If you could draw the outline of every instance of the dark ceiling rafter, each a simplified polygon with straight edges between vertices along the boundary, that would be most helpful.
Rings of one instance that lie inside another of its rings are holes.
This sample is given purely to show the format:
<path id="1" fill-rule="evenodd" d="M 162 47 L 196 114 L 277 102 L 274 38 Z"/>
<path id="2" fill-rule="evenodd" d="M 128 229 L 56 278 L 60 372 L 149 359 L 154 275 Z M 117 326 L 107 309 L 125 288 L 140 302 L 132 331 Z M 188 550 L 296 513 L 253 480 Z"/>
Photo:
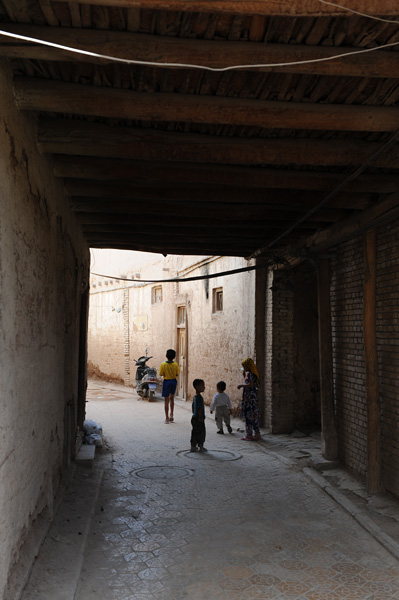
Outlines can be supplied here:
<path id="1" fill-rule="evenodd" d="M 196 184 L 196 190 L 207 185 L 216 190 L 221 187 L 228 186 L 245 187 L 248 191 L 253 188 L 270 189 L 287 189 L 287 185 L 294 190 L 312 190 L 329 191 L 341 181 L 343 176 L 325 171 L 305 171 L 282 169 L 271 169 L 241 166 L 219 165 L 207 163 L 169 162 L 90 157 L 55 154 L 52 159 L 54 176 L 66 178 L 66 189 L 70 190 L 69 185 L 81 185 L 88 180 L 88 189 L 95 189 L 96 185 L 91 180 L 98 182 L 112 182 L 112 185 L 131 184 L 137 188 L 145 185 L 180 188 L 188 184 Z M 364 193 L 393 193 L 399 188 L 399 175 L 388 176 L 387 175 L 361 175 L 356 181 L 347 185 L 346 192 L 352 195 L 352 201 L 356 202 L 356 195 Z M 68 179 L 76 180 L 68 185 Z"/>
<path id="2" fill-rule="evenodd" d="M 381 146 L 381 142 L 371 142 L 360 139 L 343 138 L 339 139 L 289 138 L 228 138 L 228 144 L 224 136 L 177 133 L 153 129 L 117 126 L 74 119 L 57 119 L 38 120 L 38 140 L 41 151 L 53 154 L 70 154 L 91 157 L 128 158 L 153 161 L 192 162 L 226 165 L 268 165 L 281 166 L 288 165 L 321 167 L 350 167 L 360 165 Z M 379 158 L 375 163 L 376 167 L 399 169 L 399 147 L 393 147 L 390 153 Z"/>
<path id="3" fill-rule="evenodd" d="M 181 11 L 188 12 L 218 12 L 238 14 L 285 16 L 296 17 L 348 15 L 348 10 L 344 8 L 330 4 L 324 4 L 316 0 L 295 0 L 295 3 L 284 0 L 166 0 L 118 0 L 69 0 L 70 4 L 78 3 L 80 4 L 159 10 Z M 397 14 L 397 5 L 396 0 L 353 0 L 347 0 L 341 3 L 350 9 L 361 11 L 366 14 L 377 15 L 392 15 Z M 54 4 L 64 0 L 52 0 Z M 45 0 L 44 4 L 49 0 Z"/>
<path id="4" fill-rule="evenodd" d="M 44 81 L 37 78 L 17 78 L 14 83 L 14 93 L 16 105 L 22 110 L 29 110 L 77 115 L 82 113 L 88 116 L 157 122 L 183 121 L 188 123 L 258 127 L 276 129 L 326 130 L 360 132 L 392 132 L 398 129 L 398 116 L 396 107 L 384 106 L 350 106 L 339 104 L 326 104 L 229 98 L 172 93 L 148 93 L 102 87 L 98 89 L 92 86 L 54 81 Z"/>
<path id="5" fill-rule="evenodd" d="M 224 68 L 236 65 L 250 65 L 283 63 L 270 67 L 250 67 L 252 72 L 272 72 L 354 77 L 399 78 L 399 54 L 383 50 L 351 55 L 354 51 L 364 52 L 364 48 L 354 49 L 350 47 L 333 48 L 320 46 L 273 44 L 262 45 L 255 43 L 190 39 L 169 37 L 121 31 L 52 28 L 29 25 L 5 24 L 0 29 L 22 36 L 38 39 L 76 49 L 126 60 L 147 61 L 161 63 L 182 63 L 182 55 L 186 64 L 202 65 L 214 68 Z M 2 36 L 0 35 L 0 56 L 25 59 L 49 61 L 72 61 L 77 60 L 97 64 L 108 64 L 113 62 L 109 59 L 71 53 L 65 50 Z M 336 58 L 343 54 L 343 59 Z"/>

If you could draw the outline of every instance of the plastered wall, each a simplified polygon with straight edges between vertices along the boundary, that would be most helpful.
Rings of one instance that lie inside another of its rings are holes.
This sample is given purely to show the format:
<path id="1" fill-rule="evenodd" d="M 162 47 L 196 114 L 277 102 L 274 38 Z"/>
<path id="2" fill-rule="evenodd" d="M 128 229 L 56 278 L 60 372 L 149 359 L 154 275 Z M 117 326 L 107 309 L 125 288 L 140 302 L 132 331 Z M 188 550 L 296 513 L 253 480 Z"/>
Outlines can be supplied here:
<path id="1" fill-rule="evenodd" d="M 11 78 L 6 64 L 0 64 L 0 339 L 0 599 L 17 600 L 31 561 L 53 512 L 54 502 L 62 475 L 68 467 L 74 432 L 66 427 L 65 414 L 71 424 L 76 421 L 79 316 L 82 291 L 88 284 L 89 255 L 85 243 L 63 197 L 62 191 L 54 181 L 46 157 L 37 154 L 35 122 L 13 107 Z"/>

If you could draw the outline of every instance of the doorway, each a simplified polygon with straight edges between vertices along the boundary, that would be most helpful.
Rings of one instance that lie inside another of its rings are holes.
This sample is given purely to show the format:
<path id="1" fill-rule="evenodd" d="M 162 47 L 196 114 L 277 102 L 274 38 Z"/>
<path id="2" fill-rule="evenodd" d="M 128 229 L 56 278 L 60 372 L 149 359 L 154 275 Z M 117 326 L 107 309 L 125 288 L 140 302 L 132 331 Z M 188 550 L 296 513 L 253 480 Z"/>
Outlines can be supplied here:
<path id="1" fill-rule="evenodd" d="M 186 387 L 187 371 L 188 366 L 187 363 L 187 338 L 186 315 L 186 306 L 177 306 L 177 357 L 180 370 L 178 381 L 177 395 L 185 400 L 187 391 Z"/>

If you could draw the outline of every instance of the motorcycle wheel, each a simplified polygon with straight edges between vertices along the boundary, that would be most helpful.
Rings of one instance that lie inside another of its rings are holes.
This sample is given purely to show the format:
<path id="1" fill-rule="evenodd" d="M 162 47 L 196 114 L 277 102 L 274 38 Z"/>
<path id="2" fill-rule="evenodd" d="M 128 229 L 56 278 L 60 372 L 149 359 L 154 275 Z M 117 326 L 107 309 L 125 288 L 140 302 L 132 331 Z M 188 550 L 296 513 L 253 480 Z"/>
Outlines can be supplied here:
<path id="1" fill-rule="evenodd" d="M 148 398 L 149 402 L 155 401 L 155 392 L 151 390 L 149 390 L 148 394 Z"/>

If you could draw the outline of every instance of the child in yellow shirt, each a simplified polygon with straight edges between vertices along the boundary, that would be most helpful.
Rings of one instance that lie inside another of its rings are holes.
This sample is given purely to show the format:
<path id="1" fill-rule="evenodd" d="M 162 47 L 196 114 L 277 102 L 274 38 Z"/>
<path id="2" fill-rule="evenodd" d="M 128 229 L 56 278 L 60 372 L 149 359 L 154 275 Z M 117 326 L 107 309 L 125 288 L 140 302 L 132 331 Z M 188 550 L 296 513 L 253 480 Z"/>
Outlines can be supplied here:
<path id="1" fill-rule="evenodd" d="M 179 366 L 174 360 L 176 356 L 176 352 L 172 349 L 168 349 L 166 353 L 166 358 L 167 360 L 162 363 L 159 370 L 159 375 L 164 377 L 163 378 L 162 396 L 164 397 L 165 421 L 166 424 L 174 422 L 174 398 L 177 386 L 177 377 L 180 372 Z M 169 408 L 170 410 L 170 417 L 169 414 Z"/>

